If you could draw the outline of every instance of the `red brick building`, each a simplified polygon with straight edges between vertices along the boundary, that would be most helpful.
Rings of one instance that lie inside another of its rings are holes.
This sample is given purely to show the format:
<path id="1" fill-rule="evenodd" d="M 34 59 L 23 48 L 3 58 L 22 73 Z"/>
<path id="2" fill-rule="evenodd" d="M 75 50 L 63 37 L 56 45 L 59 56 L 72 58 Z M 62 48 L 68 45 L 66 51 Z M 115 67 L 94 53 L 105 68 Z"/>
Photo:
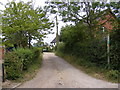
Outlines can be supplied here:
<path id="1" fill-rule="evenodd" d="M 104 27 L 106 28 L 104 29 L 110 32 L 112 32 L 113 28 L 117 26 L 118 24 L 116 18 L 116 16 L 112 13 L 113 12 L 109 9 L 106 10 L 102 12 L 104 12 L 100 19 L 99 20 L 99 24 L 100 24 Z"/>

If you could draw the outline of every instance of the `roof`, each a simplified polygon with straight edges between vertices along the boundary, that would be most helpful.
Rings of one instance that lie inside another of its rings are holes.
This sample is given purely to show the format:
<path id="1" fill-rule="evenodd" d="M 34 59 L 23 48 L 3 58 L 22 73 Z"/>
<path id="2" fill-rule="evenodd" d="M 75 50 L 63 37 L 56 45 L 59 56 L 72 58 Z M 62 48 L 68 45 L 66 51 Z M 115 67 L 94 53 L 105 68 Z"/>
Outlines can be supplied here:
<path id="1" fill-rule="evenodd" d="M 56 43 L 57 42 L 56 37 L 52 40 L 51 44 L 52 43 Z M 58 37 L 60 37 L 59 34 Z"/>
<path id="2" fill-rule="evenodd" d="M 56 36 L 52 41 L 51 43 L 56 43 Z"/>
<path id="3" fill-rule="evenodd" d="M 112 30 L 115 24 L 116 26 L 117 24 L 117 20 L 115 19 L 117 19 L 115 15 L 114 15 L 110 9 L 106 9 L 108 10 L 104 10 L 103 13 L 103 14 L 99 20 L 99 24 L 103 25 L 103 26 L 109 30 Z M 110 21 L 114 20 L 114 22 L 112 22 Z M 113 25 L 112 26 L 112 24 L 113 24 Z"/>

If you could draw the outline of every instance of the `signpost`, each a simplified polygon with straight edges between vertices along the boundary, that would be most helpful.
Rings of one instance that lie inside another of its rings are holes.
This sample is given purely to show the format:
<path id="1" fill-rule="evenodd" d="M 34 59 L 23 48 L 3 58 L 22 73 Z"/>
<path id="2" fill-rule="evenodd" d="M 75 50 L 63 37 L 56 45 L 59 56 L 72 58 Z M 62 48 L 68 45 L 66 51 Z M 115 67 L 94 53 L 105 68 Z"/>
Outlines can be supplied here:
<path id="1" fill-rule="evenodd" d="M 107 39 L 107 59 L 108 69 L 110 66 L 110 35 L 108 30 Z M 104 33 L 105 29 L 103 26 L 103 31 Z"/>
<path id="2" fill-rule="evenodd" d="M 107 40 L 107 58 L 108 62 L 107 60 L 108 64 L 108 68 L 110 65 L 110 35 L 108 31 Z"/>

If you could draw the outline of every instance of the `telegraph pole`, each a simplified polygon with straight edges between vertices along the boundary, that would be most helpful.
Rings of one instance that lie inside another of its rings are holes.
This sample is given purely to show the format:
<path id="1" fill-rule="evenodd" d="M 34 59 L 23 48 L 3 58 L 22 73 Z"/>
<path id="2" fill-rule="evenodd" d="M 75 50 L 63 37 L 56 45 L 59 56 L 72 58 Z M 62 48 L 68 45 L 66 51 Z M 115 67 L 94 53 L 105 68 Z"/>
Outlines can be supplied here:
<path id="1" fill-rule="evenodd" d="M 59 43 L 58 30 L 58 23 L 57 14 L 56 17 L 56 50 L 57 48 Z"/>

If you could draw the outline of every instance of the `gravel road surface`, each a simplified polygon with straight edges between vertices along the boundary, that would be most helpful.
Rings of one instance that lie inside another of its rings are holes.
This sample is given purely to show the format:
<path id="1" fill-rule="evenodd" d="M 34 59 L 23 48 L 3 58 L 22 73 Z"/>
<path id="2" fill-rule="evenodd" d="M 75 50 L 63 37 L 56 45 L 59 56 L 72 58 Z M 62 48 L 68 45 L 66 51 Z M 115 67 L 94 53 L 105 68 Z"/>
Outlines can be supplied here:
<path id="1" fill-rule="evenodd" d="M 43 62 L 42 66 L 39 71 L 35 78 L 31 80 L 24 83 L 20 86 L 17 88 L 118 88 L 118 84 L 108 82 L 94 78 L 88 75 L 77 69 L 68 63 L 64 60 L 60 58 L 53 53 L 44 53 L 43 58 Z"/>

